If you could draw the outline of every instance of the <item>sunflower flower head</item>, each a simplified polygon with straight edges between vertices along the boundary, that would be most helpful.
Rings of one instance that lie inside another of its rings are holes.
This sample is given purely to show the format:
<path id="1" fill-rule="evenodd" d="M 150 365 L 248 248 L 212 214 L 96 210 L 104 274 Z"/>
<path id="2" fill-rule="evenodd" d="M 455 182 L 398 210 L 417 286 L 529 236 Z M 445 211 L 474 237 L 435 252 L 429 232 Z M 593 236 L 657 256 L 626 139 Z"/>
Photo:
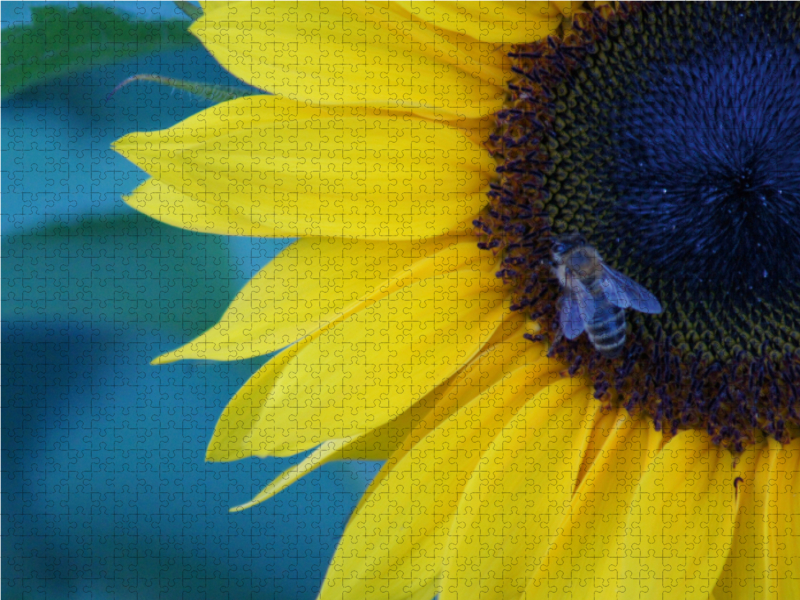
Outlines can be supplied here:
<path id="1" fill-rule="evenodd" d="M 606 361 L 586 340 L 556 345 L 555 354 L 593 377 L 596 395 L 622 404 L 631 412 L 646 414 L 672 435 L 683 429 L 705 429 L 716 442 L 737 451 L 769 436 L 785 443 L 800 434 L 799 362 L 800 330 L 795 282 L 800 243 L 800 191 L 794 171 L 800 114 L 800 100 L 795 93 L 798 61 L 795 5 L 729 4 L 711 6 L 690 4 L 622 7 L 580 14 L 569 35 L 515 48 L 510 97 L 491 138 L 502 179 L 493 189 L 490 213 L 480 221 L 489 239 L 483 244 L 504 249 L 504 276 L 515 284 L 518 308 L 543 321 L 548 332 L 560 327 L 554 307 L 559 291 L 543 262 L 554 237 L 570 232 L 582 232 L 614 268 L 645 284 L 667 307 L 662 316 L 629 312 L 633 334 L 621 359 Z"/>
<path id="2" fill-rule="evenodd" d="M 309 453 L 237 511 L 264 502 L 325 462 L 353 458 L 385 461 L 346 526 L 319 598 L 697 598 L 800 597 L 800 543 L 794 533 L 800 506 L 793 487 L 800 477 L 795 256 L 800 250 L 800 183 L 795 174 L 799 120 L 800 35 L 795 5 L 705 4 L 591 7 L 580 3 L 396 3 L 208 3 L 192 30 L 227 70 L 269 94 L 226 101 L 164 131 L 133 133 L 114 146 L 152 176 L 125 200 L 153 217 L 182 228 L 233 235 L 298 237 L 239 293 L 218 324 L 196 339 L 155 359 L 156 364 L 184 359 L 235 360 L 280 351 L 241 388 L 220 417 L 206 454 L 212 462 Z M 628 310 L 626 341 L 616 359 L 600 354 L 586 336 L 558 337 L 564 290 L 549 264 L 555 239 L 580 233 L 610 267 L 649 289 L 664 306 L 661 315 Z"/>

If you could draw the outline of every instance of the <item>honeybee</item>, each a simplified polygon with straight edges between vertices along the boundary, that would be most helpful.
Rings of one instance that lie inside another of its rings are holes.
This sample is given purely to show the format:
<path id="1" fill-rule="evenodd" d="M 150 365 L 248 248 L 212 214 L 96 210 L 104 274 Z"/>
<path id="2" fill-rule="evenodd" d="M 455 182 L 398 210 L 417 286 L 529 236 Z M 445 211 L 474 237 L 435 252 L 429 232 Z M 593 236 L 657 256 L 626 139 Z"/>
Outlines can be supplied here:
<path id="1" fill-rule="evenodd" d="M 629 278 L 606 265 L 595 248 L 589 245 L 582 235 L 573 233 L 557 238 L 552 248 L 553 271 L 564 291 L 560 301 L 559 316 L 562 333 L 569 339 L 576 339 L 585 329 L 593 346 L 607 358 L 614 358 L 619 355 L 626 339 L 625 308 L 631 308 L 640 312 L 657 314 L 662 312 L 662 307 L 654 295 Z"/>

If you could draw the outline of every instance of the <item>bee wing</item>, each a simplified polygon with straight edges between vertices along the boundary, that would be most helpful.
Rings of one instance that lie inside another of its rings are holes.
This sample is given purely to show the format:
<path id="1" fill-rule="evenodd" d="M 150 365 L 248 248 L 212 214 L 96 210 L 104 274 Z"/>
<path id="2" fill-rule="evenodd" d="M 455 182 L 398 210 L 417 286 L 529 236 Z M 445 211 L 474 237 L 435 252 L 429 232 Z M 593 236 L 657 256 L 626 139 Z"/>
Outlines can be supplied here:
<path id="1" fill-rule="evenodd" d="M 662 308 L 657 298 L 642 286 L 626 276 L 603 264 L 603 272 L 604 276 L 601 282 L 606 298 L 612 304 L 621 308 L 632 308 L 640 312 L 657 314 L 662 312 Z"/>
<path id="2" fill-rule="evenodd" d="M 583 285 L 573 277 L 565 289 L 565 292 L 561 298 L 560 315 L 560 322 L 564 335 L 571 340 L 577 338 L 584 330 L 586 324 L 594 313 L 594 303 L 591 296 Z"/>

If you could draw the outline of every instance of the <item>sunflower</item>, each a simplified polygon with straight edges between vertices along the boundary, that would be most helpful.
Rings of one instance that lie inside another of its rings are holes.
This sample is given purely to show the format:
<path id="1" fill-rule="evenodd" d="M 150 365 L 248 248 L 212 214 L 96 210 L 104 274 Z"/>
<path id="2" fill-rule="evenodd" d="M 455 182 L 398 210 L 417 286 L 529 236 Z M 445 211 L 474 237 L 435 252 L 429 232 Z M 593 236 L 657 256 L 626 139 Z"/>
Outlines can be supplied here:
<path id="1" fill-rule="evenodd" d="M 125 200 L 157 220 L 191 230 L 231 235 L 298 237 L 239 293 L 219 323 L 195 340 L 154 360 L 157 365 L 183 359 L 236 360 L 281 351 L 238 391 L 220 418 L 207 450 L 210 462 L 310 453 L 237 511 L 265 501 L 325 462 L 346 459 L 385 460 L 345 528 L 319 598 L 800 598 L 800 542 L 794 522 L 800 515 L 800 424 L 797 377 L 800 322 L 794 276 L 800 253 L 800 94 L 798 5 L 735 4 L 596 7 L 575 3 L 209 3 L 191 30 L 229 72 L 272 95 L 249 96 L 216 105 L 166 130 L 128 134 L 113 147 L 152 176 Z M 586 338 L 558 338 L 560 288 L 547 263 L 554 239 L 567 232 L 584 234 L 609 264 L 654 292 L 666 307 L 662 316 L 628 312 L 629 337 L 619 358 L 603 357 Z"/>

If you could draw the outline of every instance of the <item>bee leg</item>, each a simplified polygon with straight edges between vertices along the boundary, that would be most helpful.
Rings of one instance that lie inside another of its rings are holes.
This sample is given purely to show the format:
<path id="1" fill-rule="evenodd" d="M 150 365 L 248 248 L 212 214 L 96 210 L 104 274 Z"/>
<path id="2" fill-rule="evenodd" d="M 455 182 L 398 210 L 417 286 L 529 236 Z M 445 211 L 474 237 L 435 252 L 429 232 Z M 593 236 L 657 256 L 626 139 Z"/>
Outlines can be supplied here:
<path id="1" fill-rule="evenodd" d="M 547 354 L 547 358 L 553 358 L 556 346 L 559 344 L 564 337 L 563 329 L 559 327 L 556 335 L 553 339 Z"/>

